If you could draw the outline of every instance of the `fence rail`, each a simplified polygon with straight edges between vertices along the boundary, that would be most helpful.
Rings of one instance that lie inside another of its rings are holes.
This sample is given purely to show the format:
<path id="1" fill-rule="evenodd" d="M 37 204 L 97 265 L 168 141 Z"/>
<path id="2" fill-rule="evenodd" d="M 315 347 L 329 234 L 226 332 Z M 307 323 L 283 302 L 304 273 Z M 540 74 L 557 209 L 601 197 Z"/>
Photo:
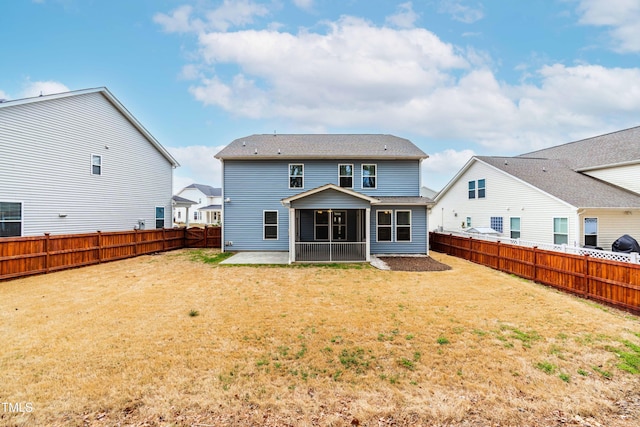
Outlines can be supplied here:
<path id="1" fill-rule="evenodd" d="M 3 280 L 73 268 L 134 257 L 141 255 L 188 247 L 221 247 L 220 227 L 206 227 L 204 228 L 186 228 L 143 230 L 132 230 L 113 232 L 101 232 L 81 234 L 55 235 L 46 234 L 42 236 L 1 238 L 0 243 L 0 281 Z"/>
<path id="2" fill-rule="evenodd" d="M 366 260 L 366 242 L 295 242 L 295 261 L 304 261 L 321 262 L 325 261 L 354 262 Z"/>
<path id="3" fill-rule="evenodd" d="M 587 254 L 577 255 L 530 247 L 509 244 L 447 234 L 431 232 L 430 237 L 431 250 L 445 253 L 528 279 L 629 311 L 640 314 L 640 264 L 624 262 L 592 257 Z"/>

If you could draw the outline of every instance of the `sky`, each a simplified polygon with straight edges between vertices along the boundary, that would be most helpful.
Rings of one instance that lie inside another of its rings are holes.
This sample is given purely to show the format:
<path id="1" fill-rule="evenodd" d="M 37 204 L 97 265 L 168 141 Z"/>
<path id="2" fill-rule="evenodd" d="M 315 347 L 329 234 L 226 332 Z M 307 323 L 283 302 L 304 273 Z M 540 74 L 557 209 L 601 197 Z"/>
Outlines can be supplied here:
<path id="1" fill-rule="evenodd" d="M 192 183 L 221 186 L 220 164 L 213 156 L 232 140 L 253 134 L 290 133 L 382 133 L 408 138 L 430 156 L 422 165 L 423 185 L 440 191 L 473 155 L 514 155 L 640 125 L 640 2 L 636 0 L 413 0 L 0 0 L 0 98 L 13 99 L 105 86 L 182 165 L 174 171 L 174 193 Z"/>

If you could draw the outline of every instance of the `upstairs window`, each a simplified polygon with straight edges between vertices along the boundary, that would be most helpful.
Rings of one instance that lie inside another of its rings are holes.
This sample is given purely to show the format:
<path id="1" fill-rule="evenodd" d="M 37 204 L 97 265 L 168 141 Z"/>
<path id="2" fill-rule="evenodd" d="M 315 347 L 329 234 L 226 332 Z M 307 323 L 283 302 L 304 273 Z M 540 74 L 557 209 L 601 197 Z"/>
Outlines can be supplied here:
<path id="1" fill-rule="evenodd" d="M 477 188 L 478 194 L 478 198 L 485 198 L 485 179 L 480 179 L 477 181 L 477 185 L 478 189 Z"/>
<path id="2" fill-rule="evenodd" d="M 16 202 L 0 202 L 0 237 L 17 237 L 21 236 L 22 228 L 22 203 Z"/>
<path id="3" fill-rule="evenodd" d="M 339 164 L 339 186 L 346 188 L 353 188 L 353 164 Z"/>
<path id="4" fill-rule="evenodd" d="M 476 190 L 475 183 L 476 185 L 475 181 L 469 181 L 468 184 L 468 198 L 471 199 L 475 199 L 476 195 L 475 188 Z"/>
<path id="5" fill-rule="evenodd" d="M 298 188 L 304 188 L 304 164 L 289 164 L 289 189 Z"/>
<path id="6" fill-rule="evenodd" d="M 92 155 L 91 158 L 91 171 L 92 175 L 101 175 L 102 169 L 102 156 L 98 155 Z"/>
<path id="7" fill-rule="evenodd" d="M 374 164 L 362 164 L 362 188 L 364 189 L 366 188 L 373 189 L 377 188 L 377 184 L 376 180 L 377 176 L 377 166 Z"/>
<path id="8" fill-rule="evenodd" d="M 164 228 L 165 222 L 164 215 L 165 217 L 165 208 L 158 205 L 155 209 L 155 224 L 156 224 L 155 228 L 158 229 Z"/>

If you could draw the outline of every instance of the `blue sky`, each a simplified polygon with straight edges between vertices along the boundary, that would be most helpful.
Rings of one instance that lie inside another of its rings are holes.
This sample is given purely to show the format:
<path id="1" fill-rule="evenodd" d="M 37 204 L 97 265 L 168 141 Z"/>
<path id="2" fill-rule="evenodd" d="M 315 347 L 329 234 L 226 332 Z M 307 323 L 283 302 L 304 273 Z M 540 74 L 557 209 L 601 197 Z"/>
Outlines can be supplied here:
<path id="1" fill-rule="evenodd" d="M 176 191 L 192 182 L 220 186 L 220 165 L 212 156 L 232 139 L 258 133 L 388 133 L 410 139 L 431 156 L 423 165 L 423 184 L 439 191 L 472 155 L 511 155 L 640 125 L 640 3 L 636 0 L 428 0 L 424 1 L 346 0 L 13 0 L 0 4 L 0 98 L 14 99 L 105 85 L 181 163 L 174 176 Z"/>

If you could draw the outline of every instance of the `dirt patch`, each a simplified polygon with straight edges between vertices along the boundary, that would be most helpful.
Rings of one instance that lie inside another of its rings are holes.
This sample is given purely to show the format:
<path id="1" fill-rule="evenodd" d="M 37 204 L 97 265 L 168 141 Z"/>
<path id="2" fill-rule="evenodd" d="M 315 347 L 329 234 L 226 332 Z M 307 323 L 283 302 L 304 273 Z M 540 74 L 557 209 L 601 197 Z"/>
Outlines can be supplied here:
<path id="1" fill-rule="evenodd" d="M 430 257 L 379 257 L 382 261 L 386 263 L 392 271 L 442 271 L 451 270 L 451 267 Z"/>

